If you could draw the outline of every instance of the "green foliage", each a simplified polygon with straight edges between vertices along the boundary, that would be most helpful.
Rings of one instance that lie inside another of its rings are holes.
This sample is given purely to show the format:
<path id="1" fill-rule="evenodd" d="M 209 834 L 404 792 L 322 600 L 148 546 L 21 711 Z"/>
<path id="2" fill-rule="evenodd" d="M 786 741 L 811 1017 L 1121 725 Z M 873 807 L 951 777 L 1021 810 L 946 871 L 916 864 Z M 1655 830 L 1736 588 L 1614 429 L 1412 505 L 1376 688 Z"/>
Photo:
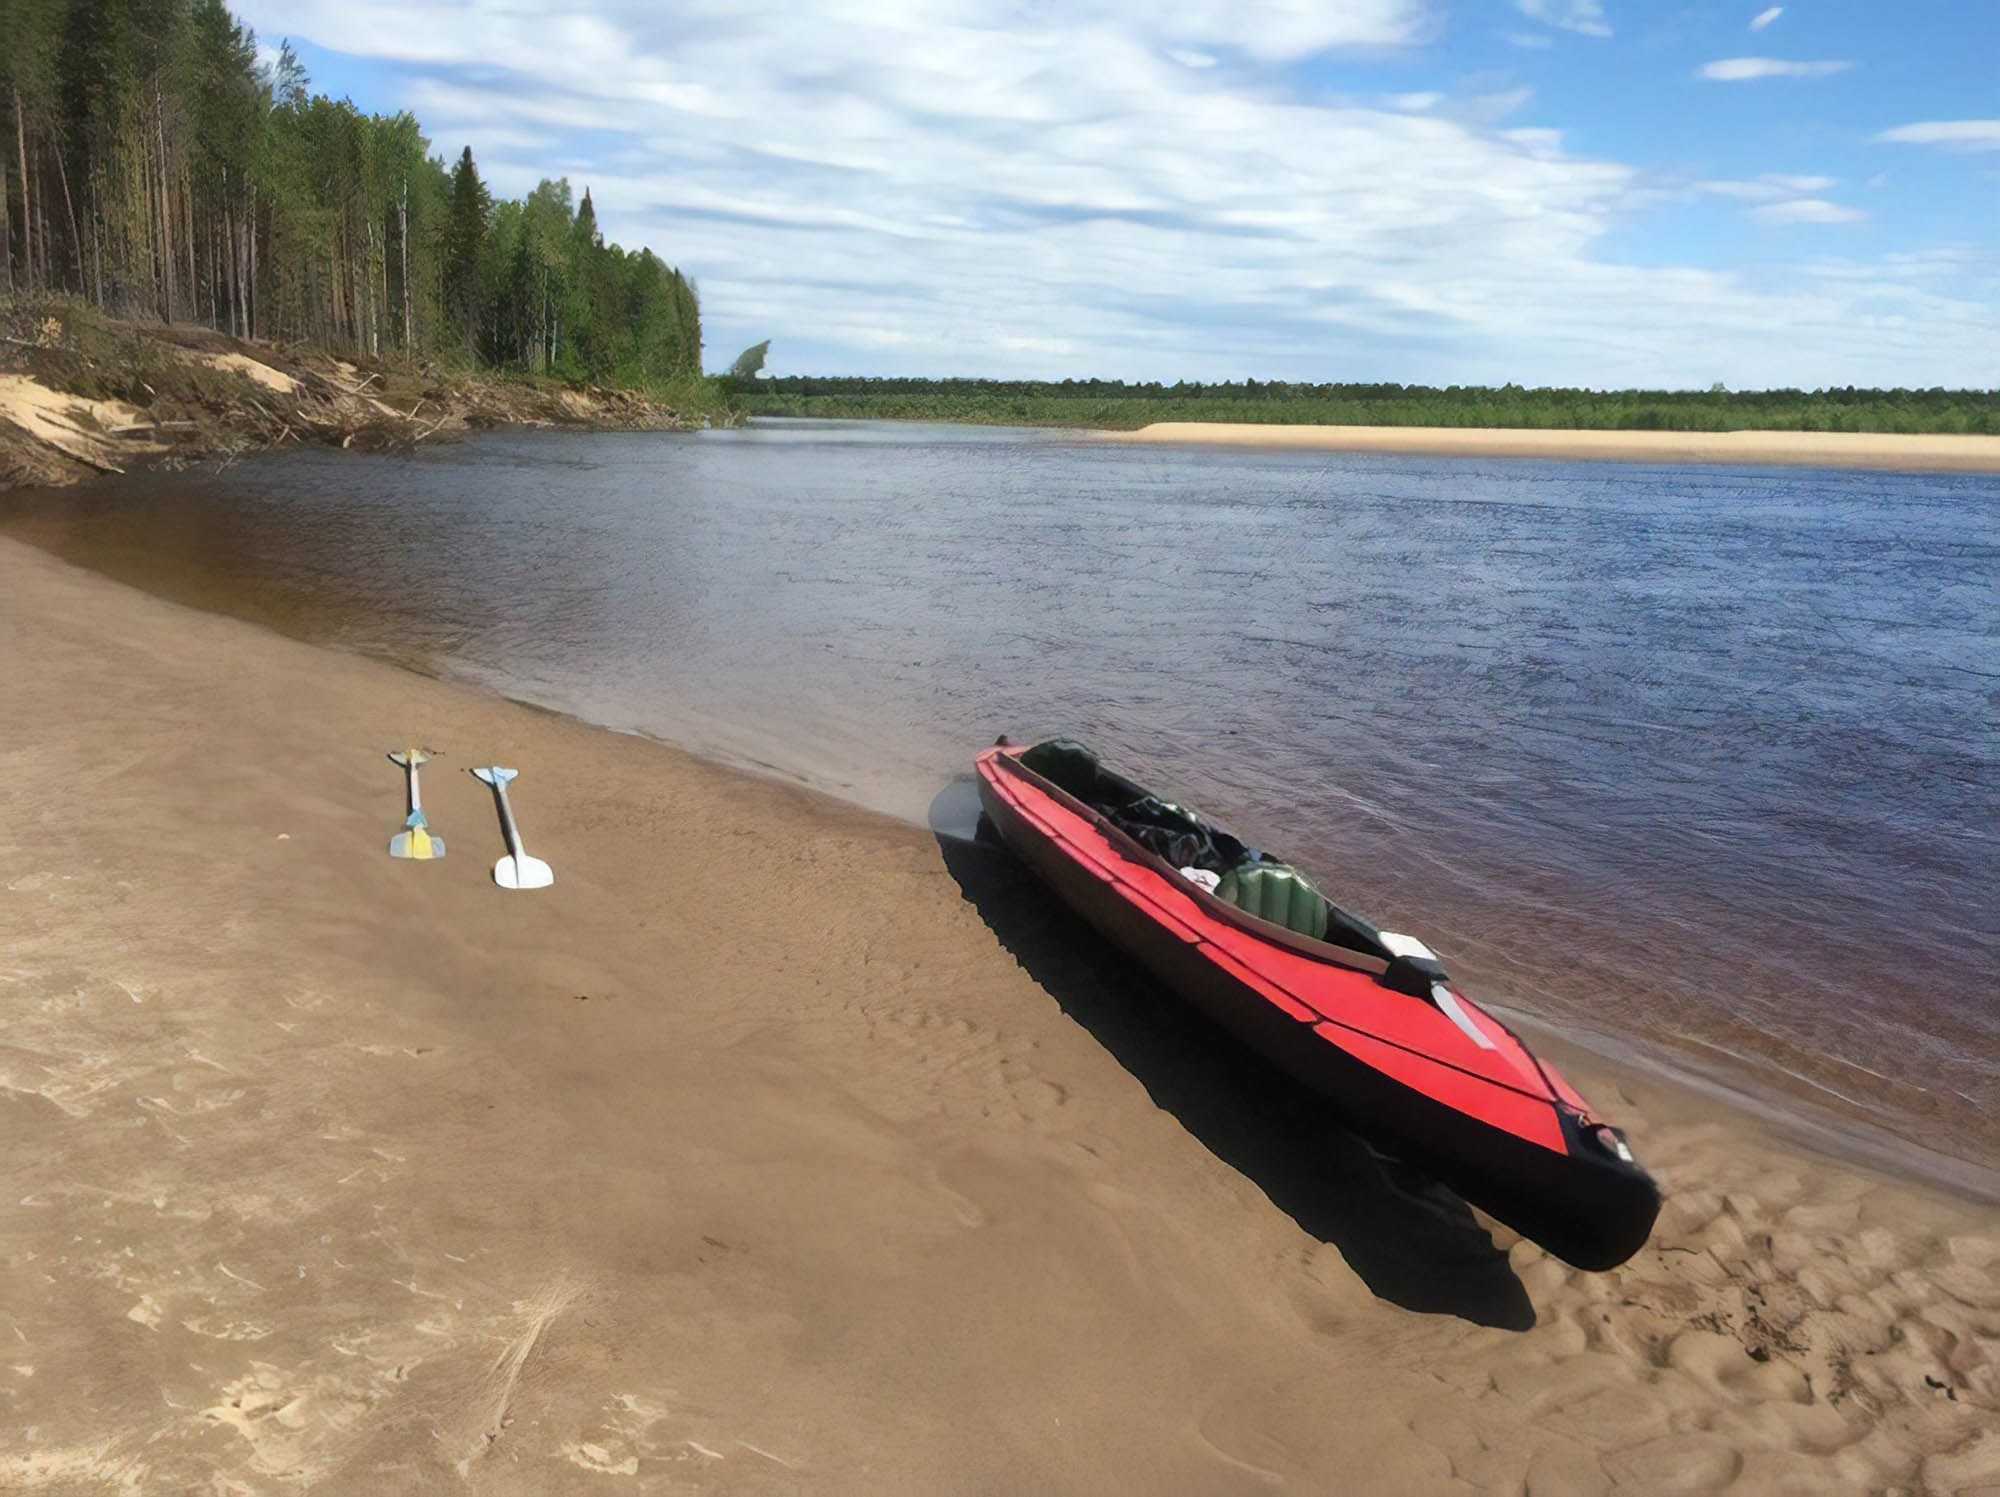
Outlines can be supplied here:
<path id="1" fill-rule="evenodd" d="M 478 174 L 469 145 L 451 171 L 448 206 L 440 241 L 445 305 L 449 323 L 456 338 L 469 348 L 480 333 L 484 319 L 482 263 L 492 212 L 491 196 Z"/>
<path id="2" fill-rule="evenodd" d="M 771 342 L 767 339 L 744 350 L 733 363 L 726 377 L 730 379 L 750 380 L 757 377 L 764 364 Z"/>
<path id="3" fill-rule="evenodd" d="M 565 379 L 693 389 L 701 383 L 699 310 L 693 283 L 646 249 L 630 252 L 604 242 L 589 193 L 575 205 L 567 181 L 545 182 L 521 201 L 494 203 L 468 148 L 447 166 L 410 115 L 378 116 L 314 93 L 289 43 L 268 72 L 257 65 L 255 39 L 220 0 L 0 0 L 0 139 L 0 291 L 76 296 L 113 314 L 210 323 L 246 337 L 301 341 L 371 356 L 471 361 Z"/>
<path id="4" fill-rule="evenodd" d="M 1279 382 L 1140 384 L 1098 380 L 1024 381 L 788 377 L 726 386 L 746 414 L 974 422 L 1124 429 L 1165 421 L 1693 431 L 1768 430 L 2000 434 L 2000 391 L 1826 389 L 1751 391 L 1593 391 L 1584 389 L 1376 384 L 1298 384 Z"/>

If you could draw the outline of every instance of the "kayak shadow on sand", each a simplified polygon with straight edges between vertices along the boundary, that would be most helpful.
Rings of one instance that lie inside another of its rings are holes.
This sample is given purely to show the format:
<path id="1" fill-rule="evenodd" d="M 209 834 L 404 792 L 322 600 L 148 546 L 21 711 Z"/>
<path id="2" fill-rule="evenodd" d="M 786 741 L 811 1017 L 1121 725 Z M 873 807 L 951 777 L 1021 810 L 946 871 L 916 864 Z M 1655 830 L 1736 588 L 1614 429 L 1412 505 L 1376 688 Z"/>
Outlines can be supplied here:
<path id="1" fill-rule="evenodd" d="M 1446 1186 L 1414 1167 L 1384 1155 L 1340 1122 L 1326 1103 L 1168 990 L 1070 910 L 996 839 L 981 817 L 974 785 L 961 779 L 940 792 L 930 808 L 930 824 L 947 870 L 1002 945 L 1071 1018 L 1081 1025 L 1213 1154 L 1249 1179 L 1314 1238 L 1334 1245 L 1374 1295 L 1415 1312 L 1452 1314 L 1481 1325 L 1524 1331 L 1536 1321 L 1526 1289 L 1471 1208 Z"/>

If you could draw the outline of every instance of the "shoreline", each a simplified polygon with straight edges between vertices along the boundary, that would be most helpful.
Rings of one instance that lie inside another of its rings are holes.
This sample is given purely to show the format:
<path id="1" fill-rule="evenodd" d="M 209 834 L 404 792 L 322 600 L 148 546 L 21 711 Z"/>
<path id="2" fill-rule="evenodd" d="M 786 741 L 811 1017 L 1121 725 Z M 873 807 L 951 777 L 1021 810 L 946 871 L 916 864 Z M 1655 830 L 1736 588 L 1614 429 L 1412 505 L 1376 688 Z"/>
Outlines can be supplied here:
<path id="1" fill-rule="evenodd" d="M 1695 1476 L 1742 1490 L 1959 1488 L 2000 1478 L 2000 1223 L 1992 1209 L 1785 1143 L 1749 1117 L 1606 1060 L 1576 1063 L 1578 1084 L 1624 1124 L 1669 1193 L 1655 1240 L 1622 1270 L 1586 1276 L 1384 1171 L 1379 1163 L 1084 946 L 1051 937 L 1045 898 L 918 828 L 662 745 L 162 600 L 0 539 L 0 700 L 11 730 L 0 817 L 10 867 L 0 898 L 0 1100 L 19 1146 L 0 1247 L 16 1342 L 5 1384 L 27 1442 L 0 1455 L 0 1484 L 35 1490 L 463 1483 L 498 1493 L 592 1490 L 609 1475 L 753 1490 L 1328 1490 L 1651 1490 Z M 462 770 L 491 756 L 523 770 L 514 798 L 528 846 L 558 870 L 545 894 L 505 895 L 485 875 L 498 846 L 490 797 Z M 447 751 L 424 775 L 424 800 L 451 856 L 430 866 L 388 860 L 403 787 L 381 751 L 411 735 Z"/>
<path id="2" fill-rule="evenodd" d="M 2000 473 L 2000 436 L 1768 431 L 1686 431 L 1360 426 L 1161 422 L 1128 432 L 1106 431 L 1093 434 L 1103 441 L 1434 456 L 1471 456 L 1629 462 L 1812 466 L 1909 472 Z"/>
<path id="3" fill-rule="evenodd" d="M 1473 988 L 1479 1002 L 1569 1066 L 1606 1066 L 1619 1075 L 1713 1100 L 1784 1138 L 1840 1161 L 1866 1167 L 1983 1205 L 2000 1205 L 2000 1168 L 1979 1163 L 1976 1141 L 1959 1140 L 1960 1152 L 1937 1149 L 1775 1060 L 1709 1050 L 1648 1048 L 1605 1029 L 1571 1025 L 1521 1006 L 1519 996 Z M 665 748 L 703 766 L 814 796 L 903 827 L 931 831 L 923 811 L 870 795 L 829 768 L 822 774 L 782 763 L 781 745 L 765 740 L 732 738 L 726 724 L 697 716 L 686 721 L 692 731 L 672 739 L 635 726 L 600 721 L 530 697 L 513 695 L 498 684 L 364 644 L 333 642 L 320 629 L 245 603 L 241 594 L 215 595 L 178 586 L 175 575 L 150 568 L 135 571 L 101 556 L 73 555 L 28 531 L 0 531 L 0 541 L 15 539 L 83 571 L 154 598 L 273 632 L 303 644 L 468 689 L 595 731 L 618 734 Z"/>

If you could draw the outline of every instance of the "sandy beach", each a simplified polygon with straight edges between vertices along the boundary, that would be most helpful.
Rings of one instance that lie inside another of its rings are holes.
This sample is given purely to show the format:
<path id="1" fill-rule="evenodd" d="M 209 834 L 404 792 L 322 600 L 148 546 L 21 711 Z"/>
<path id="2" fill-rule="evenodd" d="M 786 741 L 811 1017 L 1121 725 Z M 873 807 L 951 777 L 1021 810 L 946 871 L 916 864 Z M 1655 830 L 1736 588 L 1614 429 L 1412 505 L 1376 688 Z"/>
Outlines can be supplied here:
<path id="1" fill-rule="evenodd" d="M 1310 425 L 1162 422 L 1131 431 L 1102 433 L 1106 440 L 1442 456 L 1487 456 L 1577 460 L 1838 467 L 1910 472 L 2000 473 L 2000 436 L 1762 431 L 1692 432 Z"/>
<path id="2" fill-rule="evenodd" d="M 162 601 L 0 540 L 0 1112 L 9 1144 L 0 1232 L 0 1490 L 35 1494 L 381 1492 L 1099 1493 L 2000 1491 L 2000 1208 L 1848 1163 L 1667 1082 L 1564 1053 L 1575 1080 L 1629 1131 L 1669 1197 L 1652 1244 L 1612 1274 L 1578 1274 L 1365 1149 L 1303 1098 L 1148 987 L 995 854 L 665 748 Z M 464 769 L 492 761 L 520 767 L 514 800 L 528 847 L 557 870 L 547 892 L 504 894 L 487 877 L 501 846 L 490 796 Z M 443 750 L 423 784 L 444 862 L 392 862 L 404 786 L 383 751 L 412 740 Z"/>

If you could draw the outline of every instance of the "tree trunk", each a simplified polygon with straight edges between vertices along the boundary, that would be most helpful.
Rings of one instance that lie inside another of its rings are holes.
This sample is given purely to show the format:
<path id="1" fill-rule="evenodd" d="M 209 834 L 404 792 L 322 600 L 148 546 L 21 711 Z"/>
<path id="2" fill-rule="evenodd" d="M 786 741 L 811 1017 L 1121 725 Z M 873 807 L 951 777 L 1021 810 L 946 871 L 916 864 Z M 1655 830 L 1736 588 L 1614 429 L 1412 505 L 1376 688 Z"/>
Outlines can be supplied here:
<path id="1" fill-rule="evenodd" d="M 163 319 L 170 323 L 174 318 L 176 299 L 174 252 L 172 235 L 171 192 L 167 161 L 163 102 L 157 80 L 155 86 L 155 131 L 158 167 L 158 225 L 160 237 L 158 257 L 162 269 L 164 298 Z"/>
<path id="2" fill-rule="evenodd" d="M 344 235 L 343 273 L 345 277 L 350 338 L 350 345 L 357 353 L 366 351 L 365 303 L 365 276 L 363 254 L 360 238 L 350 227 Z"/>
<path id="3" fill-rule="evenodd" d="M 190 173 L 184 163 L 179 186 L 179 226 L 186 251 L 185 282 L 188 310 L 191 318 L 199 319 L 201 313 L 199 303 L 199 283 L 196 266 L 196 241 L 193 212 L 193 185 Z"/>
<path id="4" fill-rule="evenodd" d="M 71 236 L 78 278 L 78 290 L 81 295 L 85 288 L 85 273 L 82 252 L 82 243 L 61 151 L 58 149 L 55 154 Z M 102 306 L 101 257 L 98 262 L 98 305 Z"/>
<path id="5" fill-rule="evenodd" d="M 0 155 L 0 294 L 10 294 L 13 290 L 11 214 L 9 201 L 11 170 L 3 155 Z"/>
<path id="6" fill-rule="evenodd" d="M 29 172 L 25 136 L 24 112 L 17 83 L 13 90 L 16 119 L 18 160 L 21 179 L 24 284 L 31 289 L 37 284 L 33 208 L 31 193 L 32 179 Z"/>
<path id="7" fill-rule="evenodd" d="M 246 232 L 247 243 L 248 291 L 245 324 L 247 337 L 255 339 L 257 327 L 257 315 L 261 302 L 257 288 L 258 264 L 257 239 L 258 208 L 257 201 L 257 183 L 253 180 L 250 185 Z"/>
<path id="8" fill-rule="evenodd" d="M 240 322 L 240 279 L 237 260 L 237 244 L 233 213 L 225 207 L 223 222 L 223 234 L 227 257 L 225 274 L 229 320 L 229 333 L 236 336 Z"/>
<path id="9" fill-rule="evenodd" d="M 369 305 L 368 248 L 364 221 L 362 234 L 349 233 L 350 256 L 348 270 L 353 323 L 353 342 L 357 352 L 367 352 L 369 337 Z"/>
<path id="10" fill-rule="evenodd" d="M 404 353 L 407 359 L 413 352 L 413 316 L 409 261 L 408 202 L 408 178 L 406 173 L 402 185 L 399 225 L 399 244 L 401 260 L 401 279 Z"/>
<path id="11" fill-rule="evenodd" d="M 215 330 L 221 330 L 224 298 L 222 283 L 223 272 L 218 218 L 211 213 L 205 226 L 204 247 L 206 262 L 205 284 L 208 298 L 208 320 Z"/>

